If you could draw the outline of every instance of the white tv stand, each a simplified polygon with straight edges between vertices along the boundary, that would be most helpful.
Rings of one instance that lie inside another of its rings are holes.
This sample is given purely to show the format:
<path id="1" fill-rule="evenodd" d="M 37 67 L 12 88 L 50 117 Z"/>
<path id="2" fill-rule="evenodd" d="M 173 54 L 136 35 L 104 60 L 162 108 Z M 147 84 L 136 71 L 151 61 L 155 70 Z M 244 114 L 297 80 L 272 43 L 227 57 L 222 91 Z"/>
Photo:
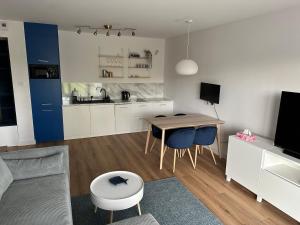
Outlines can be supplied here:
<path id="1" fill-rule="evenodd" d="M 246 142 L 234 136 L 230 136 L 229 139 L 226 172 L 226 179 L 229 183 L 231 179 L 233 179 L 257 195 L 257 201 L 261 202 L 264 199 L 273 205 L 300 222 L 300 160 L 285 154 L 281 148 L 275 147 L 272 140 L 266 139 L 258 136 L 256 142 Z"/>

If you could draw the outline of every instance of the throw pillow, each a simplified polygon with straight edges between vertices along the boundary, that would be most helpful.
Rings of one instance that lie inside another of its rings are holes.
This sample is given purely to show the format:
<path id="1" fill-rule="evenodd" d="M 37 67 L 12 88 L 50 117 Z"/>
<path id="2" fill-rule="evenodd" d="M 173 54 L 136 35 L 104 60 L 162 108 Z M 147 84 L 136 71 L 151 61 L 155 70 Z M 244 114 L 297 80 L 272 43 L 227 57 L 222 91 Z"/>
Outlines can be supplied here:
<path id="1" fill-rule="evenodd" d="M 5 161 L 13 176 L 13 179 L 16 180 L 26 179 L 51 175 L 60 174 L 66 172 L 64 171 L 63 162 L 63 153 L 58 153 L 56 154 L 40 158 L 22 159 L 9 159 L 5 160 Z"/>

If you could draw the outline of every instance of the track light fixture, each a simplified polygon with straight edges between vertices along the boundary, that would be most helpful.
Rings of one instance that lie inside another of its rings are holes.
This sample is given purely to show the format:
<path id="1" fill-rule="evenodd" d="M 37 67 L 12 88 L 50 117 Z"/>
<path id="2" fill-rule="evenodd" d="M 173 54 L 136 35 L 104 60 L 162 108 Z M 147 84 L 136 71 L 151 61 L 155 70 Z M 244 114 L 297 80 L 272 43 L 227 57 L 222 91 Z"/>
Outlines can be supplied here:
<path id="1" fill-rule="evenodd" d="M 91 30 L 93 34 L 93 35 L 97 36 L 101 30 L 106 32 L 105 34 L 106 36 L 110 36 L 111 34 L 116 35 L 119 37 L 121 37 L 123 32 L 126 33 L 127 33 L 131 32 L 131 36 L 135 36 L 137 34 L 135 33 L 136 29 L 134 28 L 113 28 L 112 25 L 106 24 L 101 27 L 94 27 L 83 25 L 85 26 L 75 26 L 76 28 L 76 34 L 81 34 L 84 27 L 85 29 L 83 30 Z"/>

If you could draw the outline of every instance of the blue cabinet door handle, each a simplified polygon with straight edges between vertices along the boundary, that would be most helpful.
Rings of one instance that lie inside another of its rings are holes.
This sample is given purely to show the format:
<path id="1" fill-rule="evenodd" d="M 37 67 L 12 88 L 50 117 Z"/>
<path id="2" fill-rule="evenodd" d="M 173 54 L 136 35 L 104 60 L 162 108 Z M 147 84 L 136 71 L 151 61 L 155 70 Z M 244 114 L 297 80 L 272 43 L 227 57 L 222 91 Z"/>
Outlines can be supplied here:
<path id="1" fill-rule="evenodd" d="M 50 61 L 46 60 L 38 59 L 39 63 L 40 62 L 48 63 Z"/>
<path id="2" fill-rule="evenodd" d="M 42 112 L 53 112 L 55 110 L 42 110 Z"/>
<path id="3" fill-rule="evenodd" d="M 51 103 L 43 103 L 40 105 L 45 106 L 49 106 L 53 104 Z"/>

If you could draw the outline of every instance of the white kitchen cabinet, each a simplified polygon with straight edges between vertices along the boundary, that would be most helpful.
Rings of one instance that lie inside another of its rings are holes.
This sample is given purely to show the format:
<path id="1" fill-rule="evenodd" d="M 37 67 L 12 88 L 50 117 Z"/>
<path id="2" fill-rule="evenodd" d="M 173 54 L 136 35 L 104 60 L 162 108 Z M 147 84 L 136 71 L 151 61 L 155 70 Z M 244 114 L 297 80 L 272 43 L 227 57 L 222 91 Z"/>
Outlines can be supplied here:
<path id="1" fill-rule="evenodd" d="M 133 131 L 136 125 L 135 124 L 134 108 L 135 108 L 133 104 L 121 104 L 119 105 L 115 105 L 115 123 L 116 133 L 129 133 Z"/>
<path id="2" fill-rule="evenodd" d="M 72 139 L 90 137 L 91 135 L 91 131 L 90 110 L 90 106 L 84 105 L 80 105 L 76 106 L 64 106 L 63 109 L 64 134 L 65 139 Z"/>
<path id="3" fill-rule="evenodd" d="M 138 132 L 147 130 L 147 124 L 144 118 L 147 117 L 153 116 L 152 108 L 152 104 L 150 103 L 138 103 L 134 105 L 134 115 L 135 119 L 134 126 L 134 130 L 132 131 Z"/>
<path id="4" fill-rule="evenodd" d="M 173 102 L 171 101 L 164 101 L 160 102 L 153 102 L 152 105 L 152 110 L 153 116 L 160 115 L 168 115 L 173 113 Z"/>
<path id="5" fill-rule="evenodd" d="M 125 104 L 101 104 L 79 105 L 72 105 L 64 106 L 63 109 L 64 129 L 65 139 L 71 139 L 91 137 L 108 135 L 125 133 L 138 132 L 147 130 L 147 124 L 144 119 L 146 117 L 151 117 L 162 114 L 167 115 L 173 113 L 173 101 L 163 101 L 161 102 L 137 102 Z"/>
<path id="6" fill-rule="evenodd" d="M 110 135 L 115 133 L 115 122 L 114 107 L 113 103 L 108 105 L 91 105 L 90 108 L 91 128 L 91 136 L 99 136 Z"/>

